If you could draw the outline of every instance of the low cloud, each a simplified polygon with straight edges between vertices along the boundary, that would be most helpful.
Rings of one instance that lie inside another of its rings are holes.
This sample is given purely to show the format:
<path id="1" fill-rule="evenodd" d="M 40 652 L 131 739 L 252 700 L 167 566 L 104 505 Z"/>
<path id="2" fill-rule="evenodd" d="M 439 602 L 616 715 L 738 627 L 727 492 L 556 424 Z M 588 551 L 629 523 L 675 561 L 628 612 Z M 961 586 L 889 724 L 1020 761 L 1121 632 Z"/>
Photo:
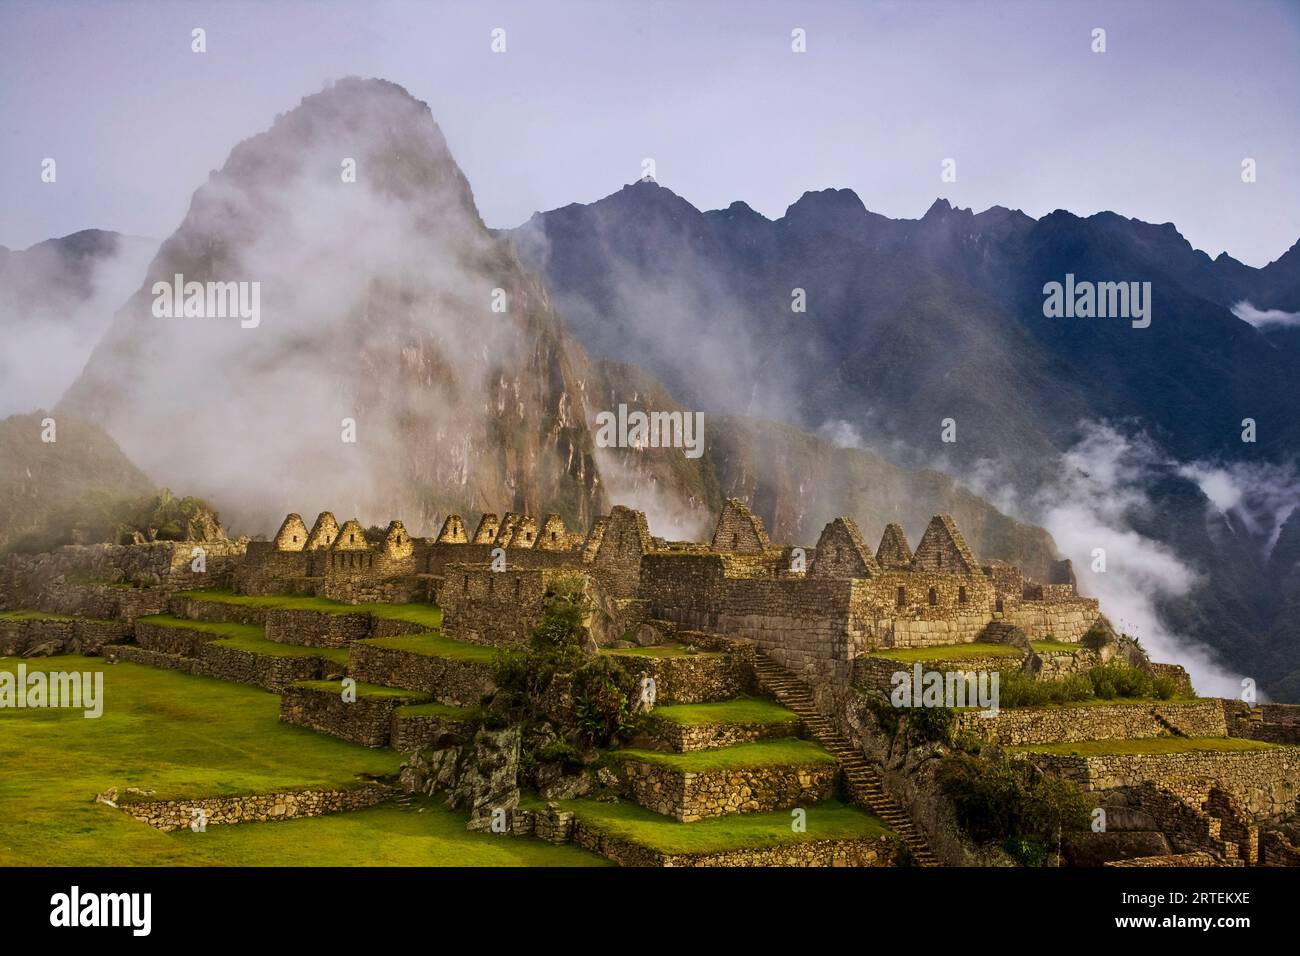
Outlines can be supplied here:
<path id="1" fill-rule="evenodd" d="M 1270 325 L 1287 326 L 1293 326 L 1300 325 L 1300 312 L 1287 312 L 1275 309 L 1263 310 L 1257 309 L 1247 300 L 1242 300 L 1234 304 L 1231 308 L 1232 313 L 1238 318 L 1258 328 Z"/>
<path id="2" fill-rule="evenodd" d="M 1241 692 L 1240 676 L 1229 671 L 1212 650 L 1165 625 L 1158 610 L 1161 601 L 1183 597 L 1204 583 L 1200 573 L 1173 549 L 1134 530 L 1134 520 L 1155 507 L 1146 492 L 1159 472 L 1176 466 L 1144 434 L 1133 435 L 1107 424 L 1085 423 L 1081 439 L 1061 457 L 1056 477 L 1028 496 L 1014 493 L 1009 482 L 999 480 L 1000 465 L 986 461 L 976 473 L 975 488 L 1016 518 L 1042 526 L 1050 532 L 1064 555 L 1073 560 L 1081 591 L 1100 600 L 1102 610 L 1116 627 L 1138 638 L 1154 659 L 1178 662 L 1188 669 L 1199 694 L 1235 697 Z M 1219 476 L 1209 464 L 1182 465 L 1190 474 L 1201 474 L 1215 494 L 1206 494 L 1217 505 L 1240 509 L 1252 498 L 1258 483 L 1225 468 Z M 1105 550 L 1105 573 L 1092 570 L 1097 548 Z M 1256 515 L 1257 526 L 1266 519 Z"/>
<path id="3" fill-rule="evenodd" d="M 94 242 L 95 254 L 73 251 L 79 238 L 88 234 L 40 244 L 24 251 L 0 253 L 0 332 L 5 344 L 0 353 L 0 417 L 52 407 L 81 370 L 114 314 L 139 285 L 159 245 L 155 240 L 106 236 Z"/>

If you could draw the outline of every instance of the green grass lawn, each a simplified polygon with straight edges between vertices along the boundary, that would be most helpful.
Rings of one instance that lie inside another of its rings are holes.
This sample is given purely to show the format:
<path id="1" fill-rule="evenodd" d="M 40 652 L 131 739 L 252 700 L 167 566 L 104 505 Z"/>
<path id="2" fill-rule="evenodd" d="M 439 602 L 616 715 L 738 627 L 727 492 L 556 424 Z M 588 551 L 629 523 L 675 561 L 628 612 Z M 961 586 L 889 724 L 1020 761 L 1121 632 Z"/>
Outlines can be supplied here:
<path id="1" fill-rule="evenodd" d="M 109 787 L 153 789 L 157 799 L 241 794 L 310 787 L 337 787 L 354 785 L 362 775 L 389 775 L 397 772 L 402 756 L 386 749 L 369 749 L 278 721 L 279 698 L 253 687 L 129 663 L 106 664 L 102 658 L 64 656 L 24 661 L 28 669 L 104 671 L 104 713 L 96 720 L 72 710 L 0 709 L 0 865 L 128 865 L 409 863 L 423 865 L 503 865 L 600 863 L 592 854 L 535 840 L 465 832 L 464 816 L 433 804 L 420 814 L 390 807 L 297 821 L 210 828 L 206 833 L 161 833 L 92 798 Z M 19 660 L 0 657 L 0 669 L 16 670 Z"/>
<path id="2" fill-rule="evenodd" d="M 454 640 L 439 633 L 430 631 L 419 633 L 376 638 L 368 638 L 357 642 L 382 648 L 443 658 L 490 663 L 494 660 L 496 651 L 493 647 Z"/>
<path id="3" fill-rule="evenodd" d="M 60 615 L 34 610 L 19 610 L 17 611 L 6 611 L 0 612 L 0 621 L 48 620 L 53 621 L 75 621 L 76 617 L 64 615 Z"/>
<path id="4" fill-rule="evenodd" d="M 350 652 L 345 648 L 310 647 L 299 645 L 285 644 L 269 640 L 262 636 L 262 628 L 252 628 L 256 633 L 219 639 L 212 642 L 214 645 L 266 656 L 288 658 L 314 657 L 324 659 L 341 666 L 347 666 Z"/>
<path id="5" fill-rule="evenodd" d="M 618 759 L 635 759 L 670 767 L 681 772 L 697 772 L 777 766 L 804 766 L 836 761 L 833 756 L 814 742 L 792 738 L 776 738 L 720 748 L 682 753 L 661 752 L 628 748 L 611 752 L 611 756 Z"/>
<path id="6" fill-rule="evenodd" d="M 762 725 L 798 722 L 799 718 L 795 713 L 770 700 L 750 697 L 738 697 L 732 700 L 710 703 L 661 706 L 654 708 L 651 714 L 656 718 L 688 726 L 701 726 L 731 724 Z"/>
<path id="7" fill-rule="evenodd" d="M 442 609 L 426 604 L 387 604 L 381 603 L 351 604 L 307 596 L 278 595 L 260 596 L 239 595 L 227 590 L 212 589 L 182 592 L 181 596 L 189 599 L 265 609 L 313 611 L 336 614 L 370 614 L 377 617 L 416 623 L 431 629 L 440 628 L 442 621 Z"/>
<path id="8" fill-rule="evenodd" d="M 357 697 L 406 699 L 414 703 L 427 701 L 430 695 L 425 692 L 362 682 L 357 682 L 355 688 Z M 292 687 L 338 694 L 342 691 L 341 681 L 331 680 L 311 680 L 295 682 Z"/>
<path id="9" fill-rule="evenodd" d="M 235 623 L 212 622 L 182 618 L 169 615 L 149 615 L 138 618 L 138 622 L 174 629 L 181 629 L 217 635 L 225 638 L 249 640 L 265 640 L 263 628 L 259 626 Z"/>
<path id="10" fill-rule="evenodd" d="M 171 838 L 190 863 L 244 866 L 302 866 L 323 865 L 352 866 L 539 866 L 572 867 L 612 865 L 606 859 L 571 845 L 556 846 L 537 839 L 467 832 L 465 817 L 426 797 L 409 810 L 387 805 L 360 811 L 283 822 L 211 827 L 204 833 L 180 831 Z"/>
<path id="11" fill-rule="evenodd" d="M 670 658 L 686 656 L 715 657 L 723 657 L 725 652 L 705 651 L 701 650 L 694 654 L 688 654 L 687 645 L 679 644 L 668 644 L 656 646 L 625 648 L 603 648 L 600 653 L 612 655 L 632 656 L 656 658 Z"/>
<path id="12" fill-rule="evenodd" d="M 1010 746 L 1004 749 L 1014 752 L 1031 752 L 1061 755 L 1097 756 L 1102 755 L 1158 754 L 1168 754 L 1198 751 L 1242 751 L 1275 749 L 1276 745 L 1254 740 L 1235 738 L 1196 738 L 1160 737 L 1131 740 L 1109 740 L 1051 744 Z"/>
<path id="13" fill-rule="evenodd" d="M 923 647 L 883 649 L 871 652 L 871 656 L 889 660 L 909 663 L 935 661 L 956 661 L 974 658 L 1020 658 L 1024 654 L 1019 648 L 1005 644 L 967 643 L 963 644 Z"/>
<path id="14" fill-rule="evenodd" d="M 687 823 L 678 822 L 626 801 L 615 803 L 578 800 L 561 802 L 562 809 L 574 811 L 584 824 L 597 831 L 669 854 L 705 853 L 831 839 L 866 839 L 879 837 L 890 832 L 880 819 L 858 808 L 833 800 L 806 806 L 806 832 L 798 833 L 791 830 L 792 815 L 790 810 L 731 815 Z"/>

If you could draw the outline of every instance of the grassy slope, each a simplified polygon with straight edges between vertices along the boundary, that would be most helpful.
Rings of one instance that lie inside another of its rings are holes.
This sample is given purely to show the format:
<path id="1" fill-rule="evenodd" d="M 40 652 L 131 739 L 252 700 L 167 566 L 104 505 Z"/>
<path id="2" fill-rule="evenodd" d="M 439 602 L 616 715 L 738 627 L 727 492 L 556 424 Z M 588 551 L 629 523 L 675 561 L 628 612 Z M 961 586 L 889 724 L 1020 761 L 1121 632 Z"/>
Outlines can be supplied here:
<path id="1" fill-rule="evenodd" d="M 857 808 L 833 800 L 806 807 L 806 832 L 796 833 L 791 830 L 792 815 L 790 810 L 724 816 L 691 823 L 682 823 L 655 813 L 630 802 L 606 803 L 591 801 L 569 801 L 561 804 L 564 809 L 573 810 L 585 824 L 598 831 L 670 854 L 716 852 L 731 849 L 779 845 L 813 840 L 874 838 L 889 832 L 883 821 Z"/>
<path id="2" fill-rule="evenodd" d="M 326 864 L 367 863 L 520 865 L 600 862 L 586 853 L 537 841 L 464 832 L 464 817 L 436 805 L 417 815 L 386 808 L 300 821 L 211 828 L 204 834 L 162 834 L 110 807 L 92 802 L 93 795 L 114 786 L 154 789 L 158 798 L 264 792 L 282 788 L 352 785 L 360 774 L 392 774 L 399 768 L 400 754 L 360 747 L 278 721 L 279 698 L 248 686 L 126 663 L 107 666 L 101 658 L 63 657 L 26 662 L 28 669 L 104 671 L 104 716 L 90 720 L 71 710 L 0 710 L 0 865 Z M 0 669 L 15 670 L 18 660 L 0 658 Z"/>
<path id="3" fill-rule="evenodd" d="M 682 772 L 693 772 L 779 766 L 804 766 L 835 761 L 834 757 L 817 744 L 810 741 L 791 738 L 778 738 L 721 748 L 683 753 L 672 753 L 628 748 L 612 752 L 612 756 L 629 759 L 636 759 L 669 767 Z"/>
<path id="4" fill-rule="evenodd" d="M 1008 751 L 1088 756 L 1107 755 L 1155 754 L 1168 754 L 1195 751 L 1239 751 L 1275 749 L 1275 745 L 1254 740 L 1234 738 L 1191 738 L 1164 737 L 1132 740 L 1106 740 L 1055 744 L 1008 746 Z"/>
<path id="5" fill-rule="evenodd" d="M 211 643 L 215 645 L 256 654 L 274 657 L 313 657 L 325 659 L 337 665 L 345 666 L 349 659 L 349 651 L 343 648 L 312 647 L 274 642 L 260 635 L 260 628 L 256 629 L 259 633 L 254 635 L 243 635 L 220 639 Z"/>
<path id="6" fill-rule="evenodd" d="M 363 682 L 358 682 L 355 686 L 356 697 L 393 698 L 409 700 L 413 702 L 425 702 L 430 695 L 423 692 Z M 311 690 L 340 693 L 342 688 L 341 681 L 321 680 L 298 681 L 290 686 Z"/>
<path id="7" fill-rule="evenodd" d="M 416 623 L 435 630 L 441 626 L 443 612 L 435 606 L 426 604 L 349 604 L 320 598 L 300 596 L 258 596 L 238 595 L 233 592 L 213 589 L 183 592 L 182 596 L 193 600 L 208 601 L 256 608 L 312 611 L 337 614 L 371 614 L 377 617 Z"/>
<path id="8" fill-rule="evenodd" d="M 655 718 L 690 726 L 733 724 L 775 724 L 798 721 L 798 716 L 793 712 L 772 701 L 758 698 L 738 697 L 731 700 L 713 703 L 662 706 L 654 709 L 652 713 Z"/>
<path id="9" fill-rule="evenodd" d="M 431 631 L 417 634 L 401 635 L 389 637 L 363 639 L 360 643 L 388 649 L 402 651 L 429 656 L 490 663 L 495 659 L 496 648 L 452 639 Z"/>

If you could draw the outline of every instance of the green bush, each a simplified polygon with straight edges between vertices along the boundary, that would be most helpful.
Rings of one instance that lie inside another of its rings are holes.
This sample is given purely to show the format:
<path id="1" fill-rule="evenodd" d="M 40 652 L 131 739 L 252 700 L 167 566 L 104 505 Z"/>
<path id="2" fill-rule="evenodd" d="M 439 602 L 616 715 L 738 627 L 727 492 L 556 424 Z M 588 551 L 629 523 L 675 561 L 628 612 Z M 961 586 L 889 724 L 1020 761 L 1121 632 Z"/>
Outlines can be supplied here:
<path id="1" fill-rule="evenodd" d="M 515 713 L 520 721 L 541 720 L 555 716 L 546 711 L 557 702 L 551 692 L 559 681 L 564 681 L 572 697 L 574 727 L 570 728 L 574 740 L 586 746 L 605 747 L 632 736 L 638 723 L 634 710 L 636 680 L 613 658 L 587 656 L 579 646 L 588 605 L 580 591 L 551 594 L 541 618 L 531 634 L 529 649 L 499 650 L 494 661 L 495 682 L 505 698 L 503 706 Z"/>
<path id="2" fill-rule="evenodd" d="M 1144 698 L 1153 696 L 1153 681 L 1150 674 L 1118 660 L 1113 660 L 1107 663 L 1095 666 L 1088 673 L 1088 678 L 1091 682 L 1096 696 L 1105 699 L 1113 699 L 1117 697 L 1134 698 Z"/>
<path id="3" fill-rule="evenodd" d="M 998 845 L 1026 866 L 1042 866 L 1050 861 L 1059 843 L 1061 833 L 1086 830 L 1089 826 L 1090 804 L 1080 789 L 1065 779 L 1040 771 L 1028 761 L 957 753 L 944 758 L 939 768 L 938 779 L 942 792 L 951 800 L 958 825 L 975 843 Z"/>

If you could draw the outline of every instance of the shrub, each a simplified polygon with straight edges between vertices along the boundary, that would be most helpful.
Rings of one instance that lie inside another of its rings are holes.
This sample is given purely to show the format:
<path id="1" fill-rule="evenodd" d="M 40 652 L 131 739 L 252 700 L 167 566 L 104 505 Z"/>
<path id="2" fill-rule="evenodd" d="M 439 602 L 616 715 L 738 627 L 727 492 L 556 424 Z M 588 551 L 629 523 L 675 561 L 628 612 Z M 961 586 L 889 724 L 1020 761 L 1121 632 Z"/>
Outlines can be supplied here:
<path id="1" fill-rule="evenodd" d="M 1109 638 L 1107 627 L 1100 622 L 1096 622 L 1089 629 L 1080 640 L 1080 644 L 1086 648 L 1093 650 L 1099 650 L 1108 642 Z"/>
<path id="2" fill-rule="evenodd" d="M 1117 697 L 1140 698 L 1153 696 L 1153 677 L 1147 672 L 1117 660 L 1090 668 L 1088 678 L 1092 683 L 1095 695 L 1104 699 L 1113 699 Z"/>
<path id="3" fill-rule="evenodd" d="M 506 698 L 505 706 L 515 712 L 520 720 L 543 719 L 553 716 L 545 711 L 556 702 L 550 692 L 558 680 L 566 681 L 573 700 L 574 739 L 587 746 L 604 747 L 631 736 L 638 725 L 634 709 L 636 682 L 614 658 L 585 656 L 579 644 L 588 605 L 580 591 L 552 594 L 531 636 L 529 649 L 499 650 L 494 661 L 495 682 Z"/>
<path id="4" fill-rule="evenodd" d="M 1026 866 L 1041 866 L 1049 862 L 1063 832 L 1086 830 L 1089 825 L 1090 805 L 1081 790 L 1071 782 L 1039 770 L 1026 760 L 1012 760 L 1003 756 L 989 757 L 958 753 L 945 757 L 939 767 L 938 779 L 942 792 L 951 800 L 958 824 L 974 842 L 985 845 L 997 844 Z"/>
<path id="5" fill-rule="evenodd" d="M 1179 689 L 1178 681 L 1168 674 L 1157 674 L 1152 681 L 1152 694 L 1159 699 L 1168 700 L 1177 696 Z"/>

